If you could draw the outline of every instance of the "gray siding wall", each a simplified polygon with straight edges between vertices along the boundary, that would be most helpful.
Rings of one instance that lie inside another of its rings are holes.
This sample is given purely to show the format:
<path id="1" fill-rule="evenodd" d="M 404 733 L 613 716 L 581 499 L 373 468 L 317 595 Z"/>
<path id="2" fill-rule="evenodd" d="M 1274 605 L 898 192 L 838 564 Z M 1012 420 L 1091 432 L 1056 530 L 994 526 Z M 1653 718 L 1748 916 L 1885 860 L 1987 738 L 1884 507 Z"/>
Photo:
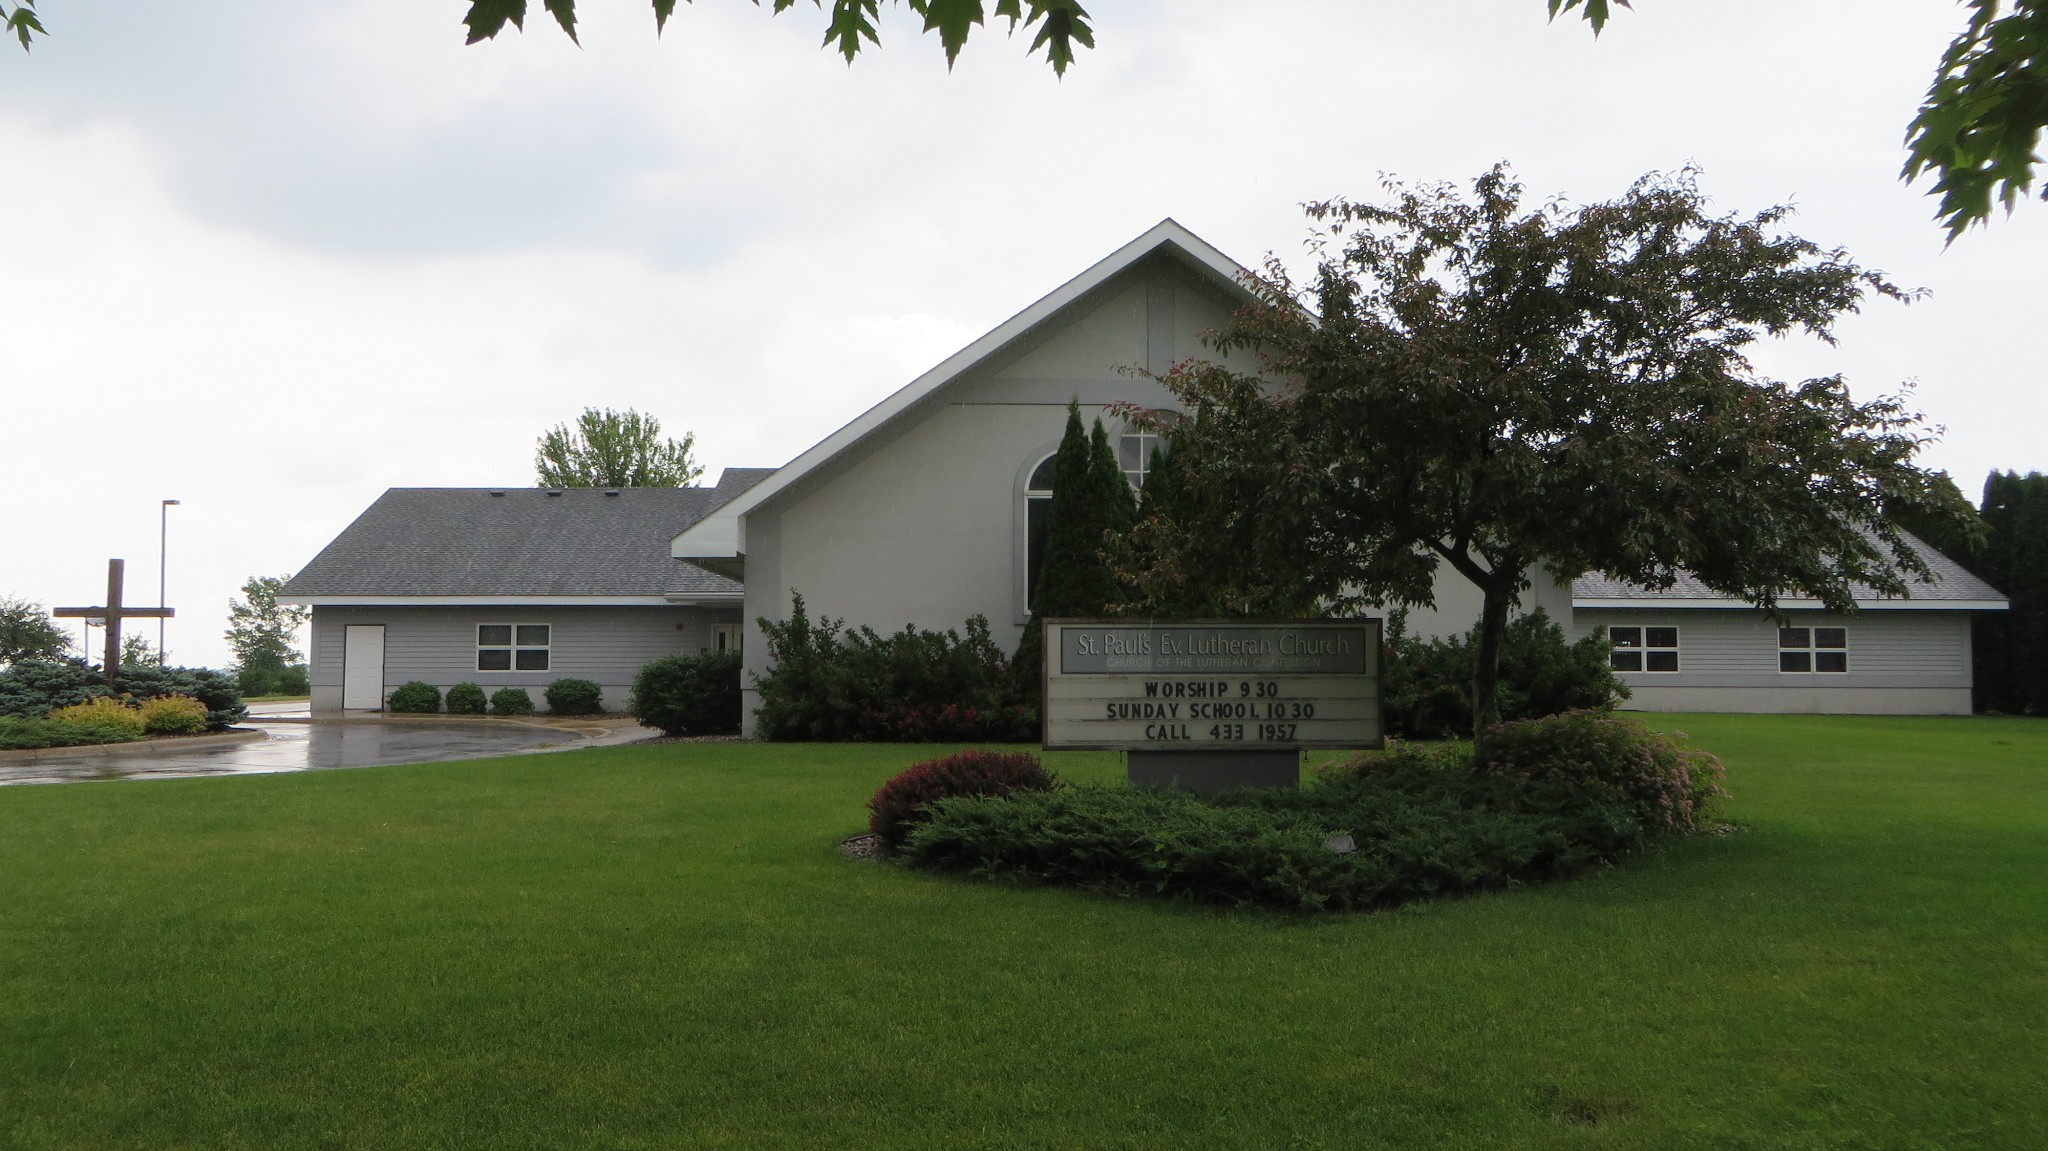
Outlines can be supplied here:
<path id="1" fill-rule="evenodd" d="M 1968 714 L 1970 710 L 1970 629 L 1968 613 L 1933 610 L 1869 611 L 1846 617 L 1817 612 L 1788 612 L 1787 627 L 1843 626 L 1848 632 L 1848 673 L 1779 673 L 1777 624 L 1758 611 L 1743 609 L 1575 609 L 1571 629 L 1574 638 L 1615 626 L 1674 626 L 1679 628 L 1680 671 L 1676 673 L 1621 673 L 1634 694 L 1625 707 L 1647 710 L 1869 714 Z"/>
<path id="2" fill-rule="evenodd" d="M 740 622 L 738 605 L 731 608 L 646 607 L 317 607 L 313 610 L 309 666 L 314 711 L 340 710 L 344 629 L 351 624 L 382 624 L 385 628 L 384 694 L 406 681 L 421 680 L 445 691 L 456 683 L 474 682 L 489 692 L 505 686 L 525 687 L 543 711 L 545 686 L 560 678 L 590 679 L 603 686 L 606 709 L 623 711 L 634 674 L 650 660 L 673 654 L 694 653 L 712 646 L 714 626 Z M 545 672 L 484 672 L 475 670 L 476 626 L 484 623 L 547 624 L 551 629 L 550 669 Z"/>

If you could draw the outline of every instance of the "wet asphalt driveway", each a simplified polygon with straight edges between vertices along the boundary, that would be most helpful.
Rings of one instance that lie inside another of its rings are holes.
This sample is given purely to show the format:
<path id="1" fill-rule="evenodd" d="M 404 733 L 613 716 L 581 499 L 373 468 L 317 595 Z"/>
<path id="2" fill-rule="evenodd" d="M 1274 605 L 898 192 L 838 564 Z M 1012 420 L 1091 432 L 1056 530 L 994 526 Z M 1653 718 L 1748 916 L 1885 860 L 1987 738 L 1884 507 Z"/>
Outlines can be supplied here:
<path id="1" fill-rule="evenodd" d="M 611 732 L 600 728 L 580 731 L 526 723 L 470 722 L 411 722 L 271 720 L 255 715 L 243 725 L 260 730 L 266 738 L 188 749 L 166 748 L 161 753 L 133 749 L 121 754 L 104 754 L 25 761 L 0 761 L 0 785 L 120 779 L 141 779 L 273 773 L 460 760 L 616 742 L 653 734 L 635 726 Z"/>

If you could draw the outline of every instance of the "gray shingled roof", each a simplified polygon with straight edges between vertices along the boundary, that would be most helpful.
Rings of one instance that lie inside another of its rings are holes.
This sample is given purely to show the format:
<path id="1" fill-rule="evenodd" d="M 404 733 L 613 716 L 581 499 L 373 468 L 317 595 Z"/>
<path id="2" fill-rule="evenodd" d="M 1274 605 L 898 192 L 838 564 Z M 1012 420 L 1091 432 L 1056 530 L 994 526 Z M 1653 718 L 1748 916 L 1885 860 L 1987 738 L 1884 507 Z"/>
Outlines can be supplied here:
<path id="1" fill-rule="evenodd" d="M 393 488 L 384 493 L 284 587 L 286 596 L 623 596 L 739 594 L 742 585 L 670 556 L 671 538 L 775 469 L 726 469 L 714 488 L 565 489 L 509 488 Z"/>
<path id="2" fill-rule="evenodd" d="M 1908 533 L 1902 533 L 1930 568 L 1933 580 L 1913 580 L 1909 600 L 1928 603 L 1998 600 L 2005 599 L 1996 589 L 1929 545 Z M 1659 600 L 1722 600 L 1734 605 L 1746 602 L 1710 588 L 1690 573 L 1681 572 L 1673 586 L 1667 589 L 1651 589 L 1601 575 L 1582 577 L 1573 581 L 1572 592 L 1574 599 Z M 1864 585 L 1855 585 L 1857 603 L 1898 603 L 1906 601 L 1878 596 Z"/>

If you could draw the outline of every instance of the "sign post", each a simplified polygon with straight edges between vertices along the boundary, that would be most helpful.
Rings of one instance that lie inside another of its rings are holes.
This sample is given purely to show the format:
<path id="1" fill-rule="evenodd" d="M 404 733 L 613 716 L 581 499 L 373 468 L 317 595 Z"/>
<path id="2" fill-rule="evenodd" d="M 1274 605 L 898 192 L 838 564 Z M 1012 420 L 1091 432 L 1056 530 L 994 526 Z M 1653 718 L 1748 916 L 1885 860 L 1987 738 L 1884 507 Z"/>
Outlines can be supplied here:
<path id="1" fill-rule="evenodd" d="M 1296 786 L 1299 778 L 1299 752 L 1305 748 L 1373 749 L 1384 745 L 1381 711 L 1381 622 L 1376 619 L 1333 620 L 1163 621 L 1120 619 L 1046 620 L 1043 746 L 1047 749 L 1116 749 L 1128 752 L 1128 776 L 1134 785 L 1213 791 L 1246 786 Z"/>

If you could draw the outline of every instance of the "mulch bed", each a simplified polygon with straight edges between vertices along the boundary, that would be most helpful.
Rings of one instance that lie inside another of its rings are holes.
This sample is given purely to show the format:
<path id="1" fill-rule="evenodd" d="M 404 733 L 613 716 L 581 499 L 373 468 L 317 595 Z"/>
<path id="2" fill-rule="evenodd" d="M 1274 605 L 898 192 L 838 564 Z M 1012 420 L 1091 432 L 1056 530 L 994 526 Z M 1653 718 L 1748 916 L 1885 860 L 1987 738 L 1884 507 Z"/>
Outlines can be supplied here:
<path id="1" fill-rule="evenodd" d="M 871 833 L 865 833 L 843 840 L 839 845 L 840 852 L 850 858 L 864 860 L 879 860 L 886 857 L 881 837 Z"/>

